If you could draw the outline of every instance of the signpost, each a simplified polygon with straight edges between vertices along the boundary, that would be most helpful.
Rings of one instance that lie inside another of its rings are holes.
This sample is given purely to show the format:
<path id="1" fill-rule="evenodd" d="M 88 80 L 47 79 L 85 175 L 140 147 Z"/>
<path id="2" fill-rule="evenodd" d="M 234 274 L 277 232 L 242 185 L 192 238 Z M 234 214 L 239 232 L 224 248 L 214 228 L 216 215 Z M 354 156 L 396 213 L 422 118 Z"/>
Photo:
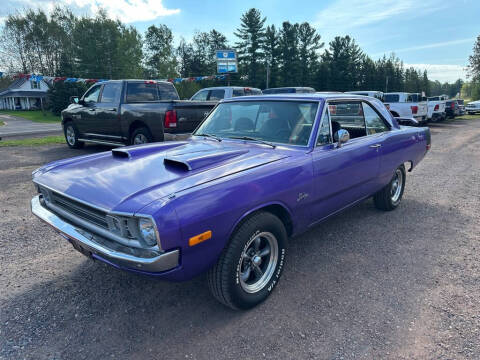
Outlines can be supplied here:
<path id="1" fill-rule="evenodd" d="M 238 65 L 237 58 L 235 50 L 216 50 L 217 74 L 227 74 L 228 78 L 228 86 L 230 83 L 230 79 L 228 74 L 233 73 L 238 73 Z"/>

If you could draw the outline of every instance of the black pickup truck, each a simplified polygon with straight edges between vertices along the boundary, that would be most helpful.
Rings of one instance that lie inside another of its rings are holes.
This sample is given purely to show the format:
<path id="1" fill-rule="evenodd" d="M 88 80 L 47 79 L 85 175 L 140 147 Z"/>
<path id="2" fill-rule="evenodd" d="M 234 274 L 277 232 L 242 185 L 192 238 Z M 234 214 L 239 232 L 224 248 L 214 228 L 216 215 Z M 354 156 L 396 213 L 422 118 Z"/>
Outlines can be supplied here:
<path id="1" fill-rule="evenodd" d="M 62 113 L 62 124 L 67 144 L 72 148 L 81 148 L 85 142 L 91 142 L 114 146 L 129 144 L 138 144 L 159 141 L 163 141 L 165 133 L 179 134 L 192 132 L 216 104 L 216 101 L 181 101 L 175 88 L 171 83 L 167 82 L 144 80 L 112 80 L 93 85 L 80 99 L 72 97 L 72 102 Z"/>

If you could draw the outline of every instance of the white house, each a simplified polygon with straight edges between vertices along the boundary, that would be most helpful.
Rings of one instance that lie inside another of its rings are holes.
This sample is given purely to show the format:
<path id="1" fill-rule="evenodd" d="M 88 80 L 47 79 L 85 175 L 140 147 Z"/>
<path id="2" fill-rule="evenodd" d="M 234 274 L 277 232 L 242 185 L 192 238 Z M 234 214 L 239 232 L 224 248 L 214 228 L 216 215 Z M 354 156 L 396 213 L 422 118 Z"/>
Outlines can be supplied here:
<path id="1" fill-rule="evenodd" d="M 8 87 L 0 91 L 0 109 L 17 110 L 28 110 L 41 109 L 45 102 L 46 95 L 49 88 L 47 84 L 44 80 L 37 81 L 36 79 L 30 79 L 22 78 L 16 80 Z"/>

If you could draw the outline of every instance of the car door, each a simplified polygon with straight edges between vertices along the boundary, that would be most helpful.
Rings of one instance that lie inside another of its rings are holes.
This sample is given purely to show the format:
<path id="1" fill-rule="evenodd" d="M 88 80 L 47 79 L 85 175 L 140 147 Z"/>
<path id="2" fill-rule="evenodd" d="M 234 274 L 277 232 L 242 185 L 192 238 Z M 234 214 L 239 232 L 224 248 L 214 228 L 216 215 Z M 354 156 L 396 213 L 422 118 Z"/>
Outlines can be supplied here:
<path id="1" fill-rule="evenodd" d="M 80 133 L 89 136 L 89 134 L 98 132 L 96 120 L 96 111 L 98 100 L 100 93 L 102 85 L 98 84 L 91 87 L 85 94 L 82 99 L 81 103 L 83 107 L 78 113 L 79 117 L 76 121 L 76 124 Z"/>
<path id="2" fill-rule="evenodd" d="M 379 173 L 381 140 L 379 136 L 368 135 L 365 120 L 362 102 L 358 101 L 330 101 L 325 107 L 318 133 L 315 149 L 312 153 L 314 180 L 313 222 L 316 222 L 369 195 L 379 186 L 377 178 Z M 350 132 L 351 139 L 340 146 L 334 139 L 334 133 L 340 129 L 344 129 Z"/>
<path id="3" fill-rule="evenodd" d="M 97 131 L 94 136 L 116 141 L 121 140 L 121 127 L 119 115 L 119 108 L 123 85 L 119 80 L 118 82 L 109 82 L 103 85 L 99 101 L 96 106 L 96 119 L 95 119 Z"/>

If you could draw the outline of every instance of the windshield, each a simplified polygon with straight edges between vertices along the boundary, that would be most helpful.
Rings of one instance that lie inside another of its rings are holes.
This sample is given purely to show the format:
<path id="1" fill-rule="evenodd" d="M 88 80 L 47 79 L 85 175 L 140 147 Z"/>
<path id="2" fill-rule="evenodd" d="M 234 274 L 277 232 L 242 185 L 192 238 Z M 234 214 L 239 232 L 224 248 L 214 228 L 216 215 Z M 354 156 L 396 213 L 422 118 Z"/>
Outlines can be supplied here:
<path id="1" fill-rule="evenodd" d="M 384 95 L 384 102 L 391 103 L 395 102 L 399 102 L 399 95 L 397 94 L 388 94 Z"/>
<path id="2" fill-rule="evenodd" d="M 246 137 L 261 141 L 304 146 L 308 144 L 319 102 L 291 101 L 245 101 L 243 102 L 220 103 L 195 132 L 194 135 L 206 134 L 220 138 L 227 138 Z"/>

